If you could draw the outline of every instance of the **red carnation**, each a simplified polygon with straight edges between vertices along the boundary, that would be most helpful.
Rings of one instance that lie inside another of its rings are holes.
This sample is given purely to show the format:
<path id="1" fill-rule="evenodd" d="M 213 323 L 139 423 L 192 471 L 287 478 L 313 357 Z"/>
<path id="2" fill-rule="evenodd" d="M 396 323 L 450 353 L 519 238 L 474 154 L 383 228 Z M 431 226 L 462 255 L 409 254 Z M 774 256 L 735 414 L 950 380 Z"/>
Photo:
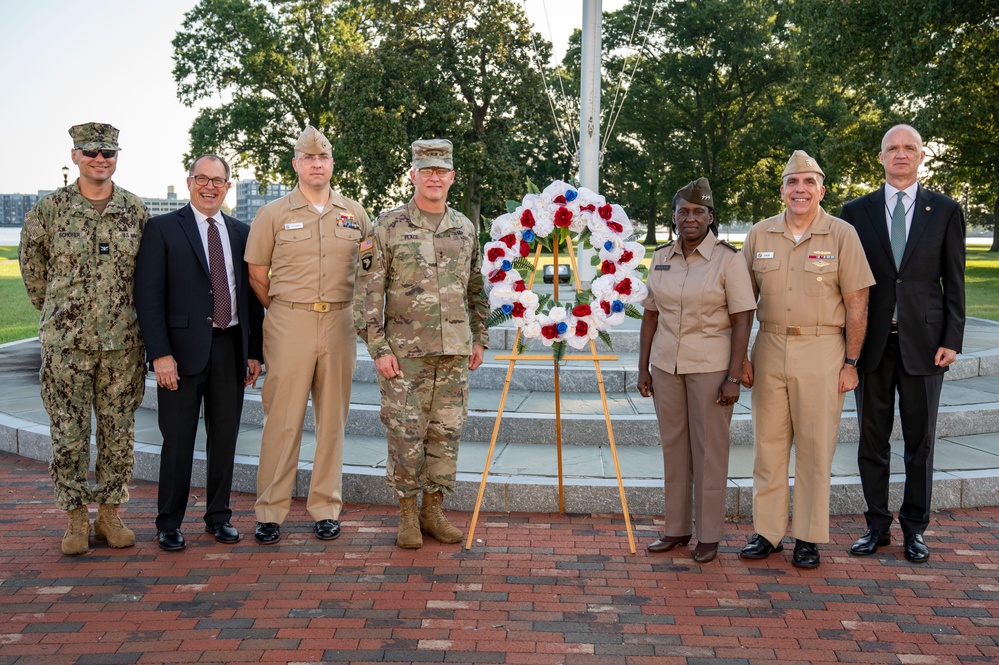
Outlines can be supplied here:
<path id="1" fill-rule="evenodd" d="M 609 203 L 598 208 L 598 212 L 600 217 L 605 220 L 610 220 L 612 216 L 612 207 Z"/>
<path id="2" fill-rule="evenodd" d="M 516 238 L 514 234 L 509 234 L 504 236 L 499 239 L 500 241 L 505 243 L 509 248 L 513 248 L 516 243 Z"/>
<path id="3" fill-rule="evenodd" d="M 572 314 L 577 317 L 583 317 L 590 316 L 592 312 L 591 306 L 588 304 L 581 304 L 575 306 L 572 311 Z"/>
<path id="4" fill-rule="evenodd" d="M 560 207 L 556 212 L 554 218 L 554 224 L 556 227 L 565 228 L 569 226 L 572 220 L 572 213 L 567 207 Z"/>
<path id="5" fill-rule="evenodd" d="M 604 260 L 601 265 L 601 273 L 605 275 L 610 274 L 614 274 L 616 271 L 616 267 L 614 263 L 608 260 Z"/>
<path id="6" fill-rule="evenodd" d="M 597 209 L 596 208 L 594 204 L 586 204 L 588 205 L 581 206 L 579 210 L 587 212 L 592 212 Z"/>
<path id="7" fill-rule="evenodd" d="M 564 195 L 557 195 L 553 200 L 553 202 L 559 204 L 563 204 L 563 205 L 567 203 L 567 201 Z"/>
<path id="8" fill-rule="evenodd" d="M 576 323 L 575 335 L 579 337 L 583 337 L 587 335 L 589 325 L 585 321 L 579 320 Z"/>
<path id="9" fill-rule="evenodd" d="M 512 317 L 523 317 L 526 312 L 525 306 L 519 302 L 513 304 L 511 313 Z"/>
<path id="10" fill-rule="evenodd" d="M 632 284 L 630 278 L 626 278 L 615 286 L 614 290 L 618 293 L 622 295 L 630 295 L 632 292 Z"/>
<path id="11" fill-rule="evenodd" d="M 505 256 L 505 250 L 499 247 L 493 247 L 488 250 L 487 254 L 487 258 L 491 263 Z"/>
<path id="12" fill-rule="evenodd" d="M 496 283 L 500 282 L 504 280 L 506 275 L 506 271 L 502 270 L 494 270 L 489 276 L 490 283 Z"/>
<path id="13" fill-rule="evenodd" d="M 620 260 L 621 263 L 627 263 L 632 260 L 634 256 L 633 252 L 629 251 L 630 250 L 626 250 L 622 252 Z"/>
<path id="14" fill-rule="evenodd" d="M 607 224 L 608 228 L 616 233 L 622 233 L 624 226 L 618 222 L 614 221 L 608 221 Z"/>
<path id="15" fill-rule="evenodd" d="M 544 337 L 549 340 L 556 339 L 558 336 L 556 325 L 552 324 L 542 327 L 541 332 Z"/>
<path id="16" fill-rule="evenodd" d="M 533 228 L 536 224 L 533 214 L 529 208 L 523 211 L 520 219 L 521 225 L 526 228 Z"/>
<path id="17" fill-rule="evenodd" d="M 513 284 L 513 288 L 515 292 L 522 292 L 526 290 L 526 283 L 522 280 L 518 280 Z"/>
<path id="18" fill-rule="evenodd" d="M 520 256 L 527 257 L 530 253 L 530 245 L 525 241 L 521 239 L 520 246 Z"/>
<path id="19" fill-rule="evenodd" d="M 605 315 L 610 316 L 611 312 L 610 302 L 603 300 L 599 302 L 601 307 Z"/>

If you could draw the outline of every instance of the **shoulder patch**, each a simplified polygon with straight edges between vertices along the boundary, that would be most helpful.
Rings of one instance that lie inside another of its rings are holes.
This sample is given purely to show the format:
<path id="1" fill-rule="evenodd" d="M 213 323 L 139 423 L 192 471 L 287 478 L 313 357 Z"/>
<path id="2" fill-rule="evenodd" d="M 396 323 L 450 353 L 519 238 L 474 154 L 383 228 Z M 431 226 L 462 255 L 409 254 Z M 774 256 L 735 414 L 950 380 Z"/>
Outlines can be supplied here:
<path id="1" fill-rule="evenodd" d="M 735 252 L 737 252 L 740 250 L 734 245 L 726 240 L 721 239 L 717 239 L 716 244 L 722 245 Z"/>
<path id="2" fill-rule="evenodd" d="M 654 251 L 658 251 L 660 249 L 668 247 L 673 245 L 675 241 L 669 241 L 671 242 L 664 243 L 657 246 L 654 250 Z"/>

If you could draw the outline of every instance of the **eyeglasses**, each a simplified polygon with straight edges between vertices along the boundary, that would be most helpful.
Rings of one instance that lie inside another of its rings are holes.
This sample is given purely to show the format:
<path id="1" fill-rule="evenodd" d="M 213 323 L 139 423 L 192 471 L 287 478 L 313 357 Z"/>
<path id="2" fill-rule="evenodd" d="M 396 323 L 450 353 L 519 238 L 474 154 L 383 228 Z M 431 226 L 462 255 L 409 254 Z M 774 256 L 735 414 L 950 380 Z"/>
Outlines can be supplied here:
<path id="1" fill-rule="evenodd" d="M 221 189 L 228 182 L 227 179 L 219 177 L 214 178 L 210 178 L 204 175 L 196 175 L 192 177 L 197 186 L 202 187 L 206 186 L 210 181 L 217 189 Z"/>
<path id="2" fill-rule="evenodd" d="M 328 163 L 332 160 L 332 156 L 328 154 L 312 154 L 300 153 L 297 157 L 297 161 L 308 162 L 313 162 Z"/>
<path id="3" fill-rule="evenodd" d="M 442 167 L 424 167 L 416 170 L 423 177 L 428 178 L 434 175 L 440 178 L 446 177 L 453 170 Z"/>
<path id="4" fill-rule="evenodd" d="M 83 155 L 88 158 L 96 158 L 99 154 L 106 159 L 111 159 L 116 157 L 118 151 L 114 150 L 102 149 L 104 150 L 81 150 Z"/>

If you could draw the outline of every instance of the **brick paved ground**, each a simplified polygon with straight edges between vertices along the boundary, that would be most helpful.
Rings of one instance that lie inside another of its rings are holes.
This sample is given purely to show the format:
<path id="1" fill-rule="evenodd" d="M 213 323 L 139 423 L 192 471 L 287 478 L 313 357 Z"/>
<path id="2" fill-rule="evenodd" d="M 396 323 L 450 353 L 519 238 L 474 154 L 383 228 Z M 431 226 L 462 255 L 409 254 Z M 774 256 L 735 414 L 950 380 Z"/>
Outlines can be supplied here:
<path id="1" fill-rule="evenodd" d="M 302 501 L 296 501 L 281 546 L 265 548 L 248 539 L 234 547 L 218 545 L 202 530 L 195 508 L 185 529 L 189 549 L 175 554 L 162 553 L 154 543 L 155 484 L 136 482 L 126 515 L 140 538 L 134 549 L 114 550 L 100 544 L 86 557 L 62 557 L 58 549 L 66 518 L 53 507 L 45 465 L 0 453 L 0 664 L 243 662 L 263 663 L 366 662 L 577 664 L 623 665 L 795 663 L 946 663 L 999 662 L 999 508 L 935 513 L 928 538 L 934 552 L 930 564 L 917 567 L 905 561 L 896 545 L 869 559 L 849 558 L 845 550 L 862 529 L 860 518 L 833 518 L 833 543 L 823 548 L 824 564 L 815 571 L 799 571 L 790 565 L 788 552 L 751 565 L 735 557 L 752 526 L 731 523 L 718 561 L 701 568 L 686 554 L 649 556 L 643 549 L 658 528 L 649 517 L 635 519 L 640 553 L 630 555 L 622 519 L 604 515 L 483 515 L 475 535 L 483 540 L 469 552 L 432 542 L 416 552 L 394 548 L 395 513 L 387 507 L 350 505 L 343 516 L 344 536 L 327 545 L 312 538 Z M 252 496 L 236 495 L 237 526 L 247 536 L 252 530 Z M 468 516 L 457 513 L 454 520 L 464 527 Z"/>

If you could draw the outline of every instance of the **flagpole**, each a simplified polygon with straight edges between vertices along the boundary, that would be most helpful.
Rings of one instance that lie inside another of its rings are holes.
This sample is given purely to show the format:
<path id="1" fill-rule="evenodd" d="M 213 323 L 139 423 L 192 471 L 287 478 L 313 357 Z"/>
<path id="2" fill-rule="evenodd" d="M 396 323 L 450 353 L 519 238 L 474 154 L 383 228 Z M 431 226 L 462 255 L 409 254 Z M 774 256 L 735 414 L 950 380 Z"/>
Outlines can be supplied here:
<path id="1" fill-rule="evenodd" d="M 602 0 L 583 0 L 581 55 L 580 126 L 580 166 L 579 177 L 580 185 L 599 193 L 600 125 Z M 584 248 L 580 241 L 577 251 L 577 272 L 586 289 L 595 275 L 595 269 L 590 264 L 590 257 L 594 255 L 593 250 Z"/>

